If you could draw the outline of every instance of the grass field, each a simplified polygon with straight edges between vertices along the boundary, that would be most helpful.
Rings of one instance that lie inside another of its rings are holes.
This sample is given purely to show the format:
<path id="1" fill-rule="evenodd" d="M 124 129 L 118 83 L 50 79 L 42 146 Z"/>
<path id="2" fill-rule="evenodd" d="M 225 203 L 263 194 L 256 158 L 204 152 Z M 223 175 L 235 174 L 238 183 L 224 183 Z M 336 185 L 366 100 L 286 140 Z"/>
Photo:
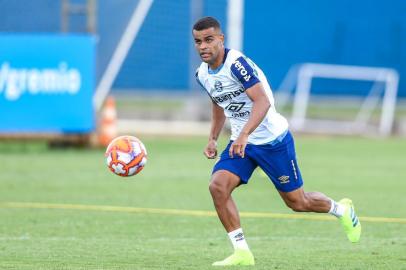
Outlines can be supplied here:
<path id="1" fill-rule="evenodd" d="M 208 189 L 208 181 L 213 161 L 204 159 L 202 152 L 206 138 L 142 138 L 149 151 L 149 162 L 140 175 L 127 179 L 117 177 L 107 170 L 102 150 L 49 150 L 39 145 L 0 145 L 0 269 L 213 269 L 212 262 L 223 258 L 231 253 L 231 245 L 214 212 Z M 296 215 L 286 208 L 269 181 L 256 172 L 249 185 L 240 188 L 234 195 L 243 215 L 242 224 L 249 244 L 256 258 L 256 269 L 406 269 L 406 139 L 383 140 L 359 138 L 298 137 L 296 141 L 299 162 L 307 191 L 319 190 L 338 200 L 345 196 L 352 198 L 363 225 L 363 235 L 360 243 L 354 245 L 348 242 L 338 222 L 323 215 L 302 214 Z"/>

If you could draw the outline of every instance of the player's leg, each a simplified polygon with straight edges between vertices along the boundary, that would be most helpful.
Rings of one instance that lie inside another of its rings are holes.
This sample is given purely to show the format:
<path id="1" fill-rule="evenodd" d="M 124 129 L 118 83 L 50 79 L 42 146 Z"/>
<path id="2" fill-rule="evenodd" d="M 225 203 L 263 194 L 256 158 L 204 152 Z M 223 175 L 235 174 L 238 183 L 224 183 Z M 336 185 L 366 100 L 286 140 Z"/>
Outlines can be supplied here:
<path id="1" fill-rule="evenodd" d="M 215 172 L 212 176 L 209 187 L 209 190 L 213 200 L 213 202 L 219 218 L 225 229 L 228 233 L 237 229 L 241 227 L 240 224 L 240 220 L 237 208 L 231 196 L 232 191 L 240 184 L 240 178 L 236 175 L 228 171 L 224 170 L 220 170 Z"/>
<path id="2" fill-rule="evenodd" d="M 243 159 L 239 157 L 231 158 L 228 155 L 228 146 L 223 152 L 219 160 L 214 167 L 209 189 L 219 218 L 225 229 L 234 248 L 234 253 L 225 259 L 214 263 L 215 266 L 244 265 L 255 265 L 254 258 L 248 246 L 240 224 L 240 220 L 238 210 L 235 203 L 232 198 L 231 194 L 233 190 L 241 184 L 247 183 L 247 182 L 256 166 L 248 157 Z"/>
<path id="3" fill-rule="evenodd" d="M 295 211 L 302 212 L 306 212 L 329 213 L 339 218 L 350 241 L 356 243 L 359 239 L 361 230 L 361 226 L 355 214 L 351 200 L 347 199 L 336 202 L 320 192 L 304 192 L 303 187 L 303 182 L 296 158 L 293 136 L 288 132 L 286 136 L 280 141 L 276 143 L 263 146 L 256 147 L 256 154 L 255 159 L 260 166 L 273 182 L 287 206 Z"/>
<path id="4" fill-rule="evenodd" d="M 318 192 L 304 192 L 303 188 L 301 187 L 297 189 L 289 192 L 285 192 L 279 191 L 279 193 L 282 198 L 287 206 L 293 210 L 299 212 L 311 212 L 324 213 L 328 213 L 330 209 L 332 204 L 331 199 L 322 193 Z"/>
<path id="5" fill-rule="evenodd" d="M 254 257 L 250 251 L 241 228 L 239 214 L 235 203 L 232 198 L 231 193 L 240 183 L 240 177 L 226 170 L 217 170 L 212 176 L 209 188 L 218 216 L 224 227 L 227 232 L 234 249 L 234 253 L 230 256 L 223 260 L 213 263 L 214 266 L 245 265 L 254 265 Z"/>
<path id="6" fill-rule="evenodd" d="M 320 192 L 304 192 L 302 187 L 298 189 L 290 192 L 285 192 L 279 191 L 282 198 L 288 207 L 297 212 L 306 212 L 329 213 L 337 217 L 342 225 L 346 233 L 349 240 L 354 243 L 359 241 L 361 232 L 361 225 L 355 213 L 354 207 L 350 199 L 343 199 L 338 202 L 336 202 Z"/>

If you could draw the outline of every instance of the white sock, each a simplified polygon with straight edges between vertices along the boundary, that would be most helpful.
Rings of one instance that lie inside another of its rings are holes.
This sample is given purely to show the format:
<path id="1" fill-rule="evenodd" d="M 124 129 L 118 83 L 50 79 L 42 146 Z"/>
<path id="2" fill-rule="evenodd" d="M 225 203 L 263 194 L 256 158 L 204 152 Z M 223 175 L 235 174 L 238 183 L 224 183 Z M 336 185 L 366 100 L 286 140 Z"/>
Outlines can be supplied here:
<path id="1" fill-rule="evenodd" d="M 238 249 L 249 250 L 249 248 L 246 241 L 241 227 L 237 229 L 228 233 L 228 235 L 231 241 L 234 248 L 234 249 Z"/>
<path id="2" fill-rule="evenodd" d="M 328 213 L 333 215 L 337 217 L 342 217 L 345 211 L 345 206 L 334 201 L 335 200 L 330 199 L 331 201 L 331 207 Z"/>

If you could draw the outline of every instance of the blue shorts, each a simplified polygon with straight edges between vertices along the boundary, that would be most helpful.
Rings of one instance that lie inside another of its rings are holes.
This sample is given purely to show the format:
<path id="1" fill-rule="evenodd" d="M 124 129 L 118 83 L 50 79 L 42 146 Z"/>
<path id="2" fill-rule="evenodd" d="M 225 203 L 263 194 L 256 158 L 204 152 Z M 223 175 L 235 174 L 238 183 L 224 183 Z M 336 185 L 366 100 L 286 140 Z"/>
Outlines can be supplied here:
<path id="1" fill-rule="evenodd" d="M 241 184 L 247 184 L 249 179 L 256 168 L 258 166 L 264 171 L 279 191 L 288 192 L 298 189 L 303 185 L 303 182 L 299 168 L 297 164 L 294 143 L 294 139 L 289 131 L 268 144 L 259 145 L 247 144 L 245 151 L 245 157 L 243 158 L 235 154 L 232 159 L 229 155 L 229 148 L 232 143 L 231 140 L 221 155 L 219 161 L 215 164 L 212 174 L 219 170 L 226 170 L 240 177 Z"/>

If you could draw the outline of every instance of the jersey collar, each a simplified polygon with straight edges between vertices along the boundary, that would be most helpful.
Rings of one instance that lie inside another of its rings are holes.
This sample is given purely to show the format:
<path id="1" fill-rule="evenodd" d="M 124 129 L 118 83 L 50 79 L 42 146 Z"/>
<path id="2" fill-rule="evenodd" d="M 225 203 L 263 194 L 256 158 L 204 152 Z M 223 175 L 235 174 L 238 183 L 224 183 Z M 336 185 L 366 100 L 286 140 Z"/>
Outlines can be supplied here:
<path id="1" fill-rule="evenodd" d="M 213 70 L 208 67 L 208 73 L 211 74 L 217 74 L 221 69 L 223 67 L 227 57 L 228 53 L 230 49 L 226 48 L 225 48 L 223 60 L 221 65 L 217 68 Z"/>

